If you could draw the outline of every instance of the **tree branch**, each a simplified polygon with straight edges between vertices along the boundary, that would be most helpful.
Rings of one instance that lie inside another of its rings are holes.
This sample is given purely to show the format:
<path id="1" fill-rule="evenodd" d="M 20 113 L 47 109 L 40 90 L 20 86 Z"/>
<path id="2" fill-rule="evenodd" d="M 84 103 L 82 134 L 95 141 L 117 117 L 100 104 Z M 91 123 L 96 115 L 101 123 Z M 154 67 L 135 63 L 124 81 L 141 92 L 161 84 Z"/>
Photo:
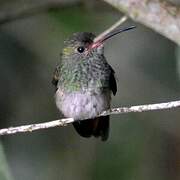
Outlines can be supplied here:
<path id="1" fill-rule="evenodd" d="M 115 114 L 121 114 L 135 112 L 141 112 L 158 110 L 162 110 L 175 108 L 180 107 L 180 100 L 178 101 L 174 101 L 163 103 L 152 104 L 142 105 L 133 106 L 129 107 L 125 107 L 115 108 L 102 112 L 99 116 L 103 116 Z M 20 126 L 16 127 L 12 127 L 8 128 L 0 129 L 0 136 L 3 135 L 13 134 L 25 132 L 30 132 L 42 129 L 46 129 L 55 127 L 68 125 L 70 123 L 74 122 L 74 119 L 72 118 L 63 118 L 65 119 L 61 119 L 43 123 L 27 125 Z"/>
<path id="2" fill-rule="evenodd" d="M 103 0 L 123 12 L 133 20 L 147 26 L 148 27 L 158 32 L 171 40 L 177 44 L 180 45 L 180 7 L 172 4 L 171 3 L 164 0 Z"/>

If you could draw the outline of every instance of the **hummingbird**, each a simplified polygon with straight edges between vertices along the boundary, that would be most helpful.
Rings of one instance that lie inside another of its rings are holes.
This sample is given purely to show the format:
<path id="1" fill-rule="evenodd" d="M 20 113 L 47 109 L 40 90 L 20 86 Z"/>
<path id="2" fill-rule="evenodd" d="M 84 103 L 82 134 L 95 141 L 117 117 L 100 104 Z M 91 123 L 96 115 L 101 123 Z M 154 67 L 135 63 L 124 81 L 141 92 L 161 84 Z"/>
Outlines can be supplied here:
<path id="1" fill-rule="evenodd" d="M 109 121 L 109 115 L 105 116 L 97 117 L 104 111 L 110 109 L 111 101 L 111 94 L 115 95 L 117 91 L 117 85 L 115 77 L 115 72 L 111 66 L 107 61 L 104 55 L 104 43 L 113 36 L 122 32 L 127 31 L 135 27 L 133 26 L 126 28 L 122 29 L 118 29 L 108 33 L 96 41 L 96 37 L 93 33 L 87 32 L 81 32 L 75 33 L 69 38 L 64 41 L 64 46 L 61 53 L 61 60 L 55 69 L 53 76 L 52 82 L 56 90 L 55 95 L 55 99 L 56 105 L 59 110 L 65 117 L 69 117 L 74 119 L 73 125 L 75 129 L 80 136 L 88 138 L 92 136 L 96 137 L 100 137 L 102 141 L 106 141 L 108 139 L 110 122 Z"/>

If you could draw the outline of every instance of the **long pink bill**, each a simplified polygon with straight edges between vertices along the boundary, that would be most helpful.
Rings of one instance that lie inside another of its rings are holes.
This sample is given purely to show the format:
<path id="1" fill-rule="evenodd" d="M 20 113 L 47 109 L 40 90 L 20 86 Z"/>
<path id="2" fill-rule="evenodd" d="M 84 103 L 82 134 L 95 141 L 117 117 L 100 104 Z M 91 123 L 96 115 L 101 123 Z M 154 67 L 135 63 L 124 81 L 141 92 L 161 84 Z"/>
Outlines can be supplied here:
<path id="1" fill-rule="evenodd" d="M 103 37 L 101 37 L 103 38 L 95 42 L 93 42 L 93 44 L 91 46 L 91 48 L 96 48 L 102 44 L 104 42 L 114 36 L 120 33 L 131 30 L 132 29 L 136 28 L 136 26 L 132 26 L 122 29 L 117 29 L 110 32 Z"/>

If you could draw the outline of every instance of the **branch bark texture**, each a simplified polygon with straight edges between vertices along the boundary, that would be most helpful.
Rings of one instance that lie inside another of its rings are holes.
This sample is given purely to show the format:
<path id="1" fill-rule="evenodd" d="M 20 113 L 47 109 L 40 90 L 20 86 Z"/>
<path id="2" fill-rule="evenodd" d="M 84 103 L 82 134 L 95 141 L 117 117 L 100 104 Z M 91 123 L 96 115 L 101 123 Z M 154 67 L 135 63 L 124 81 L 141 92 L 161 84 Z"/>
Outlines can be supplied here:
<path id="1" fill-rule="evenodd" d="M 141 112 L 157 110 L 170 109 L 180 107 L 180 100 L 178 101 L 174 101 L 163 103 L 154 104 L 140 105 L 128 107 L 126 107 L 114 108 L 103 112 L 98 116 L 103 116 L 115 114 L 119 114 L 135 112 Z M 63 118 L 65 119 L 61 119 L 43 123 L 33 124 L 20 126 L 16 127 L 12 127 L 1 129 L 0 130 L 0 136 L 4 135 L 20 133 L 25 132 L 30 132 L 42 129 L 46 129 L 55 127 L 68 125 L 70 123 L 74 122 L 74 119 L 72 118 Z"/>
<path id="2" fill-rule="evenodd" d="M 171 40 L 177 44 L 180 45 L 180 7 L 176 5 L 176 6 L 164 0 L 103 0 L 108 3 L 127 15 L 128 16 L 133 20 L 147 26 L 148 27 L 158 32 Z"/>

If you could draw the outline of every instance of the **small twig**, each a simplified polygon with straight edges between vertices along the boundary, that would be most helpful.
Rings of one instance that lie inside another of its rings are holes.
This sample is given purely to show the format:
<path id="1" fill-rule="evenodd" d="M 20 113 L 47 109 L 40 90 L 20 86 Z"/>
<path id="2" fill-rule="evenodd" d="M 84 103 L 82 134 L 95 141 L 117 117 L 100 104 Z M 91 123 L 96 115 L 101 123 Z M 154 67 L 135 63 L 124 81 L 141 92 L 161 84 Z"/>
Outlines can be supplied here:
<path id="1" fill-rule="evenodd" d="M 115 114 L 119 114 L 135 112 L 141 112 L 157 110 L 162 110 L 175 108 L 180 107 L 180 100 L 178 101 L 174 101 L 163 103 L 152 104 L 142 105 L 133 106 L 129 107 L 125 107 L 115 108 L 102 112 L 99 116 L 103 116 Z M 75 121 L 74 120 L 73 118 L 63 118 L 65 119 L 61 119 L 43 123 L 27 125 L 20 126 L 16 127 L 12 127 L 8 128 L 0 129 L 0 136 L 3 135 L 13 134 L 25 132 L 30 132 L 42 129 L 46 129 L 54 127 L 63 126 L 64 126 Z"/>
<path id="2" fill-rule="evenodd" d="M 109 28 L 97 36 L 94 40 L 94 42 L 98 41 L 99 40 L 107 34 L 115 29 L 122 24 L 128 19 L 127 16 L 124 16 L 121 18 L 114 24 Z"/>

